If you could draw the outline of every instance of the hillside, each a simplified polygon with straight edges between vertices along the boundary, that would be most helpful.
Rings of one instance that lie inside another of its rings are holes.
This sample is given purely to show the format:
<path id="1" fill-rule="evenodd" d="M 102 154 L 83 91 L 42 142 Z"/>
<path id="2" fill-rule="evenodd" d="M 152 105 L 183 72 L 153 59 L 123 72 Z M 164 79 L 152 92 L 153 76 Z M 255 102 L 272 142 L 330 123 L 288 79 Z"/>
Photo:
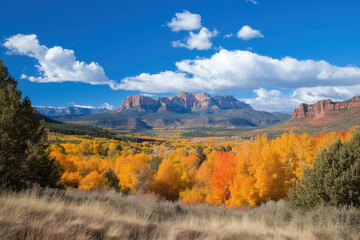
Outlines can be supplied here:
<path id="1" fill-rule="evenodd" d="M 129 135 L 130 134 L 124 134 L 116 131 L 112 131 L 94 126 L 74 124 L 66 124 L 52 119 L 39 113 L 35 108 L 31 108 L 33 109 L 33 115 L 35 119 L 40 120 L 44 120 L 46 124 L 45 126 L 50 131 L 48 132 L 57 133 L 71 135 L 84 135 L 94 137 L 106 138 L 119 140 L 126 141 L 140 142 L 149 141 L 155 141 L 155 139 L 149 138 L 141 138 Z"/>
<path id="2" fill-rule="evenodd" d="M 36 108 L 32 108 L 33 112 L 33 117 L 36 119 L 40 121 L 40 120 L 44 120 L 47 123 L 57 123 L 59 124 L 60 122 L 50 118 L 42 114 L 38 111 L 37 112 Z"/>
<path id="3" fill-rule="evenodd" d="M 248 127 L 255 128 L 262 127 L 277 123 L 290 117 L 286 114 L 274 114 L 266 112 L 254 110 L 251 106 L 238 100 L 233 95 L 217 96 L 211 96 L 203 92 L 194 94 L 186 93 L 182 92 L 175 96 L 152 98 L 143 95 L 129 96 L 123 102 L 121 107 L 109 113 L 81 116 L 67 116 L 56 118 L 60 121 L 71 123 L 92 125 L 123 130 L 127 130 L 140 131 L 152 129 L 181 128 L 193 129 L 200 128 L 231 128 Z"/>
<path id="4" fill-rule="evenodd" d="M 306 132 L 312 135 L 323 132 L 338 131 L 342 130 L 345 131 L 351 129 L 352 127 L 360 125 L 360 96 L 356 96 L 348 100 L 335 102 L 330 99 L 318 101 L 316 104 L 307 104 L 303 103 L 299 105 L 299 107 L 294 110 L 290 119 L 270 127 L 265 130 L 267 131 L 281 131 L 293 129 L 298 132 Z"/>

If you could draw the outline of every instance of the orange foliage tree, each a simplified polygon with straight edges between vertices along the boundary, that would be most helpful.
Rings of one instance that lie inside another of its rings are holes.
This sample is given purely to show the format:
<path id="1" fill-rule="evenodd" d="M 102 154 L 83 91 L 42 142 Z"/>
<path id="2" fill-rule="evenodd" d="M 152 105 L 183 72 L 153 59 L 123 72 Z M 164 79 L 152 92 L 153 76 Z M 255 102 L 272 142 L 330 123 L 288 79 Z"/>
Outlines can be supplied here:
<path id="1" fill-rule="evenodd" d="M 140 154 L 124 156 L 122 156 L 116 159 L 115 166 L 115 172 L 119 180 L 119 187 L 123 192 L 132 193 L 146 192 L 146 191 L 150 190 L 152 183 L 153 176 L 153 172 L 149 165 L 149 161 L 153 158 L 143 153 Z"/>
<path id="2" fill-rule="evenodd" d="M 224 151 L 218 151 L 216 153 L 214 165 L 214 169 L 209 183 L 214 201 L 213 204 L 225 204 L 229 200 L 231 196 L 230 187 L 232 185 L 234 177 L 236 172 L 236 168 L 237 162 L 234 154 Z"/>
<path id="3" fill-rule="evenodd" d="M 85 190 L 89 191 L 90 190 L 97 190 L 102 189 L 107 187 L 106 180 L 103 176 L 104 175 L 100 174 L 96 171 L 92 171 L 81 180 L 80 183 L 79 188 Z"/>

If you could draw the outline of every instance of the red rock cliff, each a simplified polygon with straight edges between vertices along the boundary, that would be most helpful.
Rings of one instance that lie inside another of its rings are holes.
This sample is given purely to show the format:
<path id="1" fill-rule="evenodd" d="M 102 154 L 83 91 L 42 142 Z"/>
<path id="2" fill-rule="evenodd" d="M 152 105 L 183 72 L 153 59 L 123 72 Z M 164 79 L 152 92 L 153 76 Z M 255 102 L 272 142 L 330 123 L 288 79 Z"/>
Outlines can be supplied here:
<path id="1" fill-rule="evenodd" d="M 304 103 L 300 104 L 299 108 L 297 108 L 293 111 L 291 119 L 296 119 L 308 117 L 318 118 L 324 116 L 327 112 L 332 110 L 349 109 L 353 108 L 360 107 L 360 96 L 356 96 L 348 100 L 340 102 L 334 102 L 330 99 L 319 101 L 317 103 L 309 105 Z"/>
<path id="2" fill-rule="evenodd" d="M 115 112 L 120 112 L 126 110 L 132 109 L 138 107 L 136 108 L 140 108 L 144 111 L 149 110 L 149 109 L 153 111 L 158 109 L 160 106 L 160 104 L 151 98 L 146 96 L 141 95 L 137 95 L 135 96 L 130 96 L 125 99 L 122 104 L 120 108 L 116 109 Z"/>
<path id="3" fill-rule="evenodd" d="M 142 95 L 130 96 L 125 99 L 120 107 L 113 112 L 133 111 L 142 112 L 165 112 L 169 111 L 179 113 L 188 113 L 193 111 L 195 112 L 200 110 L 209 109 L 219 109 L 223 110 L 228 109 L 252 109 L 249 105 L 236 99 L 233 95 L 220 96 L 216 96 L 212 97 L 204 92 L 193 94 L 182 92 L 175 96 L 163 97 L 158 97 L 154 99 Z"/>

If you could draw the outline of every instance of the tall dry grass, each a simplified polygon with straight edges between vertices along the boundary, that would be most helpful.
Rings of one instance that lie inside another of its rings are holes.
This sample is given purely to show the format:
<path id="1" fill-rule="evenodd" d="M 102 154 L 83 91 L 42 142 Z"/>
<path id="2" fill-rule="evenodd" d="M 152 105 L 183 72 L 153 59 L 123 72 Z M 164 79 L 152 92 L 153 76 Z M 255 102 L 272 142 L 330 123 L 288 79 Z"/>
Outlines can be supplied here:
<path id="1" fill-rule="evenodd" d="M 0 195 L 0 239 L 159 239 L 304 239 L 308 240 L 315 239 L 360 239 L 360 211 L 353 208 L 342 209 L 325 207 L 317 208 L 307 212 L 295 211 L 290 208 L 287 202 L 283 201 L 275 202 L 271 201 L 259 207 L 249 210 L 229 210 L 221 207 L 199 206 L 186 206 L 168 202 L 157 201 L 148 197 L 124 196 L 111 191 L 92 193 L 69 190 L 64 192 L 52 190 L 45 190 L 33 189 L 22 193 L 4 192 Z"/>

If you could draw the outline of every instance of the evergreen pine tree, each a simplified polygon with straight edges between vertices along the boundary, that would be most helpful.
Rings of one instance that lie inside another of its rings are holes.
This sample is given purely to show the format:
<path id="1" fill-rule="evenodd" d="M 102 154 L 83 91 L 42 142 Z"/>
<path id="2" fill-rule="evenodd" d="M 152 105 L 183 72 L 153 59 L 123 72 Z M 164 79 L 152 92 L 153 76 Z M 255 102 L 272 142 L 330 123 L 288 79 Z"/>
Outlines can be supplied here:
<path id="1" fill-rule="evenodd" d="M 44 127 L 44 122 L 40 122 L 35 119 L 33 115 L 34 110 L 28 97 L 22 98 L 22 93 L 17 87 L 17 82 L 10 74 L 0 58 L 0 186 L 16 190 L 24 189 L 36 184 L 42 187 L 60 187 L 61 168 L 58 162 L 54 159 L 50 158 L 46 148 L 47 133 Z"/>
<path id="2" fill-rule="evenodd" d="M 303 179 L 298 181 L 290 190 L 289 194 L 289 198 L 292 206 L 296 208 L 308 209 L 321 204 L 336 206 L 354 206 L 360 208 L 360 135 L 357 131 L 353 136 L 350 141 L 343 143 L 338 139 L 328 149 L 324 149 L 317 157 L 314 162 L 312 169 L 308 168 L 304 169 L 303 175 Z"/>
<path id="3" fill-rule="evenodd" d="M 109 187 L 112 188 L 117 191 L 120 191 L 119 182 L 120 182 L 118 178 L 113 170 L 109 168 L 104 174 L 104 178 L 106 178 L 109 184 Z"/>
<path id="4" fill-rule="evenodd" d="M 196 156 L 199 158 L 198 169 L 206 159 L 208 157 L 204 154 L 203 150 L 204 152 L 204 147 L 200 146 L 197 146 L 196 149 Z"/>

